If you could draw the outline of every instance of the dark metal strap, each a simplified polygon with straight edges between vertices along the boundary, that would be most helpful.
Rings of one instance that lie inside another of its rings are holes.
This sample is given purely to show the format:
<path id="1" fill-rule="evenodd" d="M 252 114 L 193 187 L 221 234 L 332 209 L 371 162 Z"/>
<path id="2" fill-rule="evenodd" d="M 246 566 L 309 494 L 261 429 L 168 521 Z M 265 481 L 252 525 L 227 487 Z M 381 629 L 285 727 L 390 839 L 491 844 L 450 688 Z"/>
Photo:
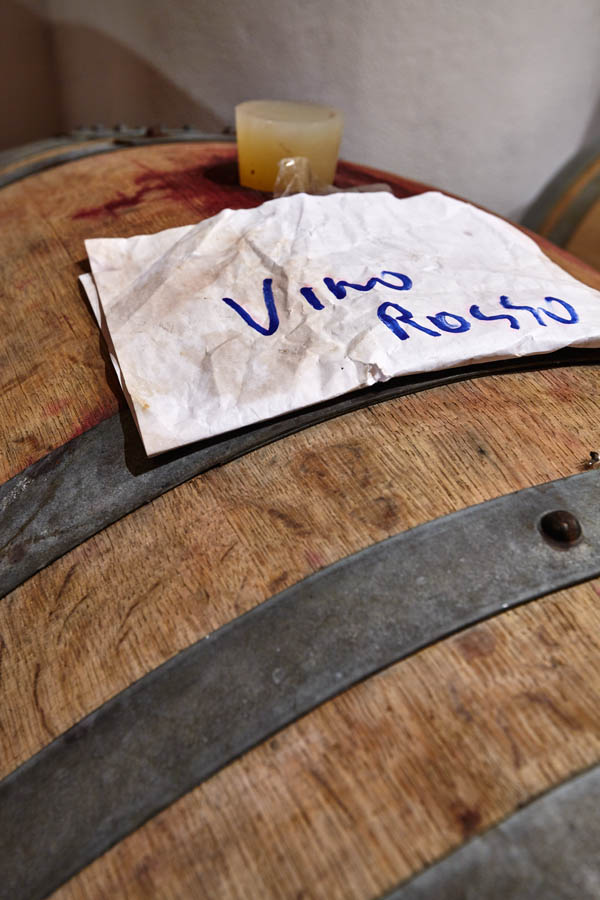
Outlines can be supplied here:
<path id="1" fill-rule="evenodd" d="M 129 412 L 125 410 L 52 452 L 0 487 L 0 598 L 56 559 L 120 518 L 178 485 L 215 466 L 221 465 L 260 447 L 310 426 L 382 401 L 475 377 L 548 367 L 600 363 L 600 350 L 570 350 L 552 354 L 509 360 L 392 380 L 226 436 L 149 459 L 146 455 Z"/>
<path id="2" fill-rule="evenodd" d="M 349 686 L 431 642 L 504 609 L 600 574 L 599 469 L 528 489 L 438 519 L 380 543 L 330 567 L 287 590 L 192 646 L 106 703 L 0 783 L 0 897 L 10 900 L 40 899 L 141 824 L 254 745 Z M 548 518 L 547 512 L 564 511 Z"/>
<path id="3" fill-rule="evenodd" d="M 386 900 L 463 900 L 470 897 L 484 900 L 597 900 L 600 895 L 600 765 L 562 785 L 535 801 L 480 837 L 476 838 L 402 887 L 387 895 Z"/>

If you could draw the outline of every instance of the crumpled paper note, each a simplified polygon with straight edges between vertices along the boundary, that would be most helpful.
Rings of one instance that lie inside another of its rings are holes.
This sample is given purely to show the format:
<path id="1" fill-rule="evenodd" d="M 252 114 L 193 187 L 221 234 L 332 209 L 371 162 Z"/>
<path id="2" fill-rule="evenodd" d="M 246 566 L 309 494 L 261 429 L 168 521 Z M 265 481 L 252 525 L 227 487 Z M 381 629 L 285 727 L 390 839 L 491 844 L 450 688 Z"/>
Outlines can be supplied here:
<path id="1" fill-rule="evenodd" d="M 255 423 L 395 376 L 446 368 L 489 359 L 549 352 L 569 345 L 600 346 L 600 293 L 581 284 L 547 259 L 531 239 L 500 219 L 435 191 L 400 200 L 387 193 L 316 196 L 301 194 L 266 202 L 256 209 L 224 211 L 198 224 L 125 239 L 96 239 L 85 241 L 93 275 L 82 278 L 149 455 Z"/>

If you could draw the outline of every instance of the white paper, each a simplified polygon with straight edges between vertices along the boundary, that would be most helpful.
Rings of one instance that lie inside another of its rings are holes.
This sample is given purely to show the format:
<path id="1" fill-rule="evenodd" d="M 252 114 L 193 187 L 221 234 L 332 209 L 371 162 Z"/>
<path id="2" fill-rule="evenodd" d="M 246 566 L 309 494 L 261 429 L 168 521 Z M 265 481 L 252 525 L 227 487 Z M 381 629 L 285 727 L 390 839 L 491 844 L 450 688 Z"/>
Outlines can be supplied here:
<path id="1" fill-rule="evenodd" d="M 82 279 L 98 318 L 149 455 L 260 421 L 399 375 L 436 370 L 482 360 L 547 352 L 571 345 L 600 347 L 600 293 L 580 283 L 550 261 L 530 238 L 498 218 L 434 191 L 399 201 L 390 194 L 336 194 L 320 197 L 301 194 L 267 202 L 255 209 L 223 212 L 196 225 L 125 239 L 86 240 L 94 281 Z"/>

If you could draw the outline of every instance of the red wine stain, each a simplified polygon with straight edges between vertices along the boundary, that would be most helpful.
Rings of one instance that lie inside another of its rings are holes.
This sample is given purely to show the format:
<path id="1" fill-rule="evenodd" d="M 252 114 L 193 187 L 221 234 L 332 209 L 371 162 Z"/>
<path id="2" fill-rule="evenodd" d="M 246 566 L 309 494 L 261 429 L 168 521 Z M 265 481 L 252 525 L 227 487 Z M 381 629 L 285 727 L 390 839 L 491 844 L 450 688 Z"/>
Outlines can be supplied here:
<path id="1" fill-rule="evenodd" d="M 44 460 L 47 460 L 48 471 L 56 464 L 56 458 L 49 455 L 54 451 L 60 449 L 51 442 L 47 444 L 38 440 L 34 434 L 13 439 L 13 442 L 23 445 L 23 450 L 27 449 L 14 465 L 9 467 L 5 476 L 7 480 L 35 463 L 39 465 L 37 472 L 38 476 L 44 472 Z M 77 437 L 114 414 L 116 410 L 109 404 L 99 405 L 90 411 L 85 412 L 77 422 L 65 424 L 69 431 L 64 443 L 60 445 L 64 450 L 71 439 Z M 69 405 L 69 401 L 56 400 L 49 403 L 44 409 L 44 413 L 48 418 L 60 415 Z"/>
<path id="2" fill-rule="evenodd" d="M 72 219 L 88 219 L 110 216 L 116 218 L 119 211 L 137 206 L 150 194 L 162 195 L 172 201 L 190 205 L 205 218 L 216 214 L 228 206 L 235 208 L 251 208 L 259 205 L 272 195 L 239 186 L 237 160 L 233 158 L 224 160 L 218 155 L 204 165 L 164 171 L 149 169 L 136 177 L 133 184 L 136 188 L 128 192 L 119 191 L 101 205 L 82 208 L 72 215 Z M 371 170 L 346 162 L 339 163 L 334 183 L 343 188 L 386 180 L 386 173 Z M 397 197 L 406 197 L 428 190 L 427 186 L 392 178 L 390 182 Z"/>
<path id="3" fill-rule="evenodd" d="M 195 166 L 178 170 L 157 171 L 147 170 L 134 179 L 135 190 L 128 193 L 119 190 L 112 198 L 97 206 L 82 208 L 72 215 L 72 219 L 87 219 L 109 216 L 116 217 L 120 210 L 137 206 L 150 194 L 160 194 L 172 201 L 196 204 L 200 201 L 203 215 L 208 216 L 216 214 L 226 207 L 231 200 L 231 195 L 235 194 L 235 206 L 248 208 L 258 205 L 263 202 L 265 196 L 261 192 L 241 188 L 237 180 L 237 162 L 233 160 L 219 165 Z"/>
<path id="4" fill-rule="evenodd" d="M 326 565 L 326 561 L 319 552 L 311 549 L 305 550 L 305 556 L 308 563 L 311 567 L 315 571 L 322 568 Z"/>
<path id="5" fill-rule="evenodd" d="M 69 399 L 56 399 L 48 403 L 43 407 L 43 411 L 46 416 L 52 417 L 60 415 L 69 405 Z"/>
<path id="6" fill-rule="evenodd" d="M 96 207 L 90 207 L 81 209 L 71 217 L 75 219 L 91 218 L 106 215 L 110 215 L 115 216 L 118 209 L 136 206 L 149 190 L 149 188 L 145 188 L 137 191 L 131 195 L 127 195 L 122 192 L 118 192 L 117 196 L 103 204 Z"/>
<path id="7" fill-rule="evenodd" d="M 74 423 L 71 429 L 70 440 L 89 430 L 114 414 L 114 409 L 110 407 L 99 406 L 83 414 L 77 423 Z"/>

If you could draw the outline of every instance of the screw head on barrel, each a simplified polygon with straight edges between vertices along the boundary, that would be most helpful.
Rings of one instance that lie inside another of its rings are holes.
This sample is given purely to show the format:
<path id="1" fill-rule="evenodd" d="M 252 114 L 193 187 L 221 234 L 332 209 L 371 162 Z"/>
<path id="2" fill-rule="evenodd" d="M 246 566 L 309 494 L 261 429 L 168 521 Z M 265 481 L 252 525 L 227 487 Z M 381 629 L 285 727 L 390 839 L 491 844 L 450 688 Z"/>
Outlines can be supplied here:
<path id="1" fill-rule="evenodd" d="M 578 541 L 582 534 L 581 526 L 576 516 L 571 512 L 564 510 L 555 510 L 545 514 L 540 521 L 540 527 L 544 536 L 566 547 L 572 545 Z"/>

